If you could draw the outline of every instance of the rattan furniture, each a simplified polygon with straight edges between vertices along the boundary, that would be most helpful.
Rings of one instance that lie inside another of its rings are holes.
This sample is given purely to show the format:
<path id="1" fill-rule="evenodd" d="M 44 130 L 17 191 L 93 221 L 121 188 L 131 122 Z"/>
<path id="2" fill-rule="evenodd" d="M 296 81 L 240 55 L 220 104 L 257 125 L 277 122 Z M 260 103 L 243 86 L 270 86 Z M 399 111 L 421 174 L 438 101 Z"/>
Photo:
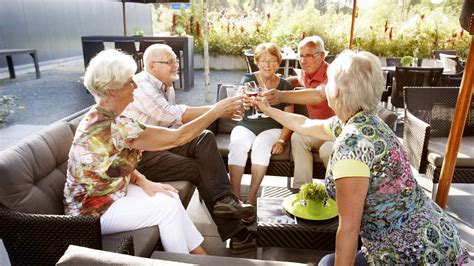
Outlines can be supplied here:
<path id="1" fill-rule="evenodd" d="M 445 154 L 445 150 L 451 126 L 454 110 L 457 100 L 459 89 L 458 87 L 404 87 L 404 100 L 407 114 L 404 127 L 404 143 L 408 150 L 411 164 L 421 173 L 425 173 L 428 178 L 432 180 L 435 186 L 439 181 L 440 173 Z M 474 183 L 474 104 L 471 100 L 471 105 L 468 112 L 463 136 L 459 150 L 452 182 L 461 183 Z"/>
<path id="2" fill-rule="evenodd" d="M 257 258 L 261 258 L 264 247 L 276 247 L 297 248 L 334 251 L 335 247 L 336 232 L 338 227 L 338 217 L 327 220 L 319 221 L 311 221 L 292 217 L 296 223 L 288 223 L 284 218 L 282 222 L 277 221 L 267 222 L 265 218 L 263 222 L 259 215 L 267 214 L 265 200 L 279 199 L 282 204 L 284 198 L 299 191 L 295 189 L 290 189 L 283 187 L 263 187 L 262 192 L 262 196 L 257 201 L 257 228 L 256 232 L 257 240 Z"/>
<path id="3" fill-rule="evenodd" d="M 76 128 L 82 116 L 88 108 L 71 116 L 54 123 L 0 152 L 0 236 L 10 257 L 12 264 L 26 264 L 43 265 L 53 264 L 59 259 L 70 244 L 80 245 L 93 248 L 115 251 L 126 235 L 132 235 L 135 241 L 134 253 L 139 256 L 149 257 L 156 248 L 159 241 L 160 232 L 157 226 L 108 235 L 101 235 L 100 222 L 99 217 L 75 217 L 64 214 L 63 195 L 64 186 L 66 181 L 66 171 L 68 155 Z M 168 182 L 179 190 L 179 194 L 185 207 L 189 203 L 195 188 L 190 182 Z"/>

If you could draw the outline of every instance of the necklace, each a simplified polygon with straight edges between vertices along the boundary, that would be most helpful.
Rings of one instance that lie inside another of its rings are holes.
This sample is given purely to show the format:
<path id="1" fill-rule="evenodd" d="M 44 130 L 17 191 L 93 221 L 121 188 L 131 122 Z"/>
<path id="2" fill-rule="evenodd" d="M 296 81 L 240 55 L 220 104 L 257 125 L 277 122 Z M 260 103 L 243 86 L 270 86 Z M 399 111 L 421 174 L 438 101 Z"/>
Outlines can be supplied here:
<path id="1" fill-rule="evenodd" d="M 256 76 L 257 80 L 260 85 L 261 86 L 267 89 L 269 89 L 276 88 L 278 84 L 275 84 L 277 80 L 277 78 L 279 82 L 279 78 L 277 76 L 273 76 L 269 79 L 264 79 L 262 75 L 259 73 L 257 73 Z"/>

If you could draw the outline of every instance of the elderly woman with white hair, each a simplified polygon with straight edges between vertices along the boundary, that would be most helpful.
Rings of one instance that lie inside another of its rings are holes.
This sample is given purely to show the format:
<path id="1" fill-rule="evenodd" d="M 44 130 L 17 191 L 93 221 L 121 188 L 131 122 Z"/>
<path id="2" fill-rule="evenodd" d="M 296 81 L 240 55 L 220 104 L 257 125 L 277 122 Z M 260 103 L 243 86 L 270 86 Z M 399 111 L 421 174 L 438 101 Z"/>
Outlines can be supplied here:
<path id="1" fill-rule="evenodd" d="M 329 196 L 336 200 L 339 216 L 339 226 L 337 230 L 335 254 L 328 255 L 321 260 L 320 265 L 409 264 L 461 264 L 461 242 L 459 233 L 454 223 L 423 191 L 417 183 L 411 170 L 406 150 L 395 134 L 375 113 L 379 103 L 383 88 L 383 77 L 379 59 L 371 53 L 363 52 L 343 51 L 328 68 L 328 82 L 325 90 L 329 105 L 335 112 L 336 116 L 326 120 L 312 120 L 305 117 L 280 111 L 269 106 L 265 98 L 259 98 L 257 104 L 261 110 L 285 126 L 302 134 L 335 141 L 326 174 L 326 189 Z M 362 249 L 357 253 L 358 235 L 362 241 Z"/>
<path id="2" fill-rule="evenodd" d="M 201 246 L 203 238 L 186 213 L 175 188 L 169 185 L 150 181 L 135 169 L 143 150 L 157 150 L 168 149 L 187 142 L 197 136 L 218 117 L 240 107 L 240 102 L 230 98 L 215 104 L 208 112 L 180 128 L 174 129 L 145 125 L 120 115 L 129 103 L 133 101 L 133 95 L 136 85 L 132 78 L 138 67 L 132 57 L 116 50 L 110 49 L 101 52 L 91 60 L 84 77 L 84 84 L 94 97 L 97 103 L 85 115 L 78 126 L 69 154 L 66 183 L 64 190 L 65 213 L 74 216 L 83 215 L 100 216 L 102 235 L 154 226 L 160 227 L 161 241 L 166 251 L 181 253 L 207 254 Z"/>

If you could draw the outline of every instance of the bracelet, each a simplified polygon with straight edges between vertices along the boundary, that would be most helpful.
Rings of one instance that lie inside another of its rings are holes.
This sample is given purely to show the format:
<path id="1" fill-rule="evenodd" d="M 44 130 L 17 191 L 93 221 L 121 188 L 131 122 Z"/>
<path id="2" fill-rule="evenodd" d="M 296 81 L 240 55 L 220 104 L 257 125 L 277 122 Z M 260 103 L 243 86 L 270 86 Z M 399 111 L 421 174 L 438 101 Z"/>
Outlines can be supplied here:
<path id="1" fill-rule="evenodd" d="M 283 144 L 285 146 L 286 145 L 286 141 L 282 139 L 279 139 L 278 142 L 279 143 Z"/>

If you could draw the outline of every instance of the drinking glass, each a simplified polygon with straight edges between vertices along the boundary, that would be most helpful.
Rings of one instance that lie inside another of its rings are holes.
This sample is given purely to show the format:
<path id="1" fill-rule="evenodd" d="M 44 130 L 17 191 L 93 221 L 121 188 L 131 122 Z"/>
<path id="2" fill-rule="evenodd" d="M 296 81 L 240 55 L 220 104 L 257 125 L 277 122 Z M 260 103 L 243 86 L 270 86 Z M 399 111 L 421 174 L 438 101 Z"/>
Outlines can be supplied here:
<path id="1" fill-rule="evenodd" d="M 244 89 L 244 87 L 242 86 L 228 85 L 221 85 L 226 87 L 227 97 L 232 97 L 236 96 L 243 95 Z M 231 119 L 235 121 L 240 121 L 242 120 L 242 116 L 240 115 L 236 112 L 235 111 Z"/>
<path id="2" fill-rule="evenodd" d="M 259 92 L 262 93 L 266 93 L 264 92 L 268 91 L 268 89 L 264 83 L 260 88 L 259 86 Z M 259 110 L 257 107 L 257 113 L 261 116 L 259 117 L 265 118 L 269 118 L 269 116 L 264 114 L 263 112 L 259 112 Z"/>
<path id="3" fill-rule="evenodd" d="M 245 92 L 248 97 L 256 97 L 259 91 L 259 89 L 255 82 L 254 81 L 251 81 L 244 83 L 245 88 Z M 256 108 L 254 107 L 250 107 L 251 115 L 247 116 L 250 119 L 256 119 L 260 116 L 259 115 L 256 111 Z"/>

